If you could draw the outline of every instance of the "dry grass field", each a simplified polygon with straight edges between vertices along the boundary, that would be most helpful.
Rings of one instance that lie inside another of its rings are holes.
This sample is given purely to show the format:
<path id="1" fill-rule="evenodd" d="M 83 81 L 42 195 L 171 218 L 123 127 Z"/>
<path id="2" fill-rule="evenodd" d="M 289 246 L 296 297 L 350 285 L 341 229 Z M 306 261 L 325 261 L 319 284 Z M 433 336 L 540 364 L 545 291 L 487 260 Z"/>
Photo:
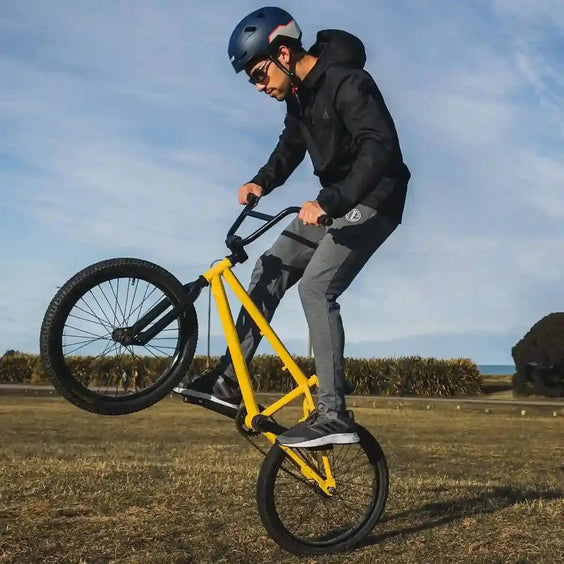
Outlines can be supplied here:
<path id="1" fill-rule="evenodd" d="M 517 412 L 456 411 L 453 407 L 395 409 L 389 406 L 356 409 L 356 417 L 377 436 L 389 460 L 391 487 L 386 513 L 364 545 L 350 554 L 314 559 L 298 558 L 281 551 L 266 535 L 256 510 L 255 485 L 262 456 L 237 434 L 231 421 L 169 398 L 153 408 L 125 417 L 103 417 L 83 412 L 59 398 L 33 398 L 0 396 L 0 563 L 92 563 L 291 562 L 396 563 L 488 562 L 561 562 L 564 551 L 564 419 L 547 411 L 521 417 Z"/>

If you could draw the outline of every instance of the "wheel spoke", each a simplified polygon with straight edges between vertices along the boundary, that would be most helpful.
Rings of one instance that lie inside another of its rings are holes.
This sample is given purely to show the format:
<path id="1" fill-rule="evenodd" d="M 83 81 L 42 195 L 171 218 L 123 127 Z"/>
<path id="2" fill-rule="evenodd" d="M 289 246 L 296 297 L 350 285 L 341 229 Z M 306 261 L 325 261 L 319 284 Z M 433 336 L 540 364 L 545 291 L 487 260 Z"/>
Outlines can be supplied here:
<path id="1" fill-rule="evenodd" d="M 356 482 L 353 482 L 339 478 L 337 482 L 337 487 L 338 487 L 342 484 L 346 484 L 347 486 L 354 485 L 355 487 L 368 489 L 368 490 L 372 491 L 374 486 L 370 485 Z"/>
<path id="2" fill-rule="evenodd" d="M 116 348 L 115 347 L 115 342 L 113 341 L 109 341 L 105 348 L 102 352 L 95 356 L 90 358 L 92 361 L 96 360 L 105 356 L 110 352 L 112 347 Z"/>
<path id="3" fill-rule="evenodd" d="M 119 290 L 120 278 L 118 278 L 116 284 L 117 287 L 115 291 L 112 284 L 110 280 L 109 283 L 110 287 L 115 298 L 115 308 L 116 326 L 119 319 L 118 312 L 121 316 L 121 321 L 118 323 L 121 325 L 125 324 L 125 314 L 120 304 L 119 299 Z"/>
<path id="4" fill-rule="evenodd" d="M 113 309 L 112 305 L 110 302 L 102 285 L 98 285 L 98 289 L 107 303 L 111 313 L 113 314 L 113 317 L 114 321 L 109 321 L 111 327 L 116 327 L 116 319 L 117 317 L 115 309 Z"/>
<path id="5" fill-rule="evenodd" d="M 133 294 L 133 295 L 130 306 L 125 322 L 127 326 L 131 317 L 133 306 L 135 303 L 137 292 L 139 285 L 139 279 L 135 279 L 131 278 L 130 280 L 135 282 L 134 283 L 135 288 Z"/>
<path id="6" fill-rule="evenodd" d="M 68 317 L 85 323 L 102 326 L 107 333 L 102 335 L 79 326 L 67 324 L 64 333 L 65 338 L 82 339 L 78 341 L 70 342 L 65 344 L 66 354 L 76 353 L 91 344 L 99 340 L 110 340 L 113 326 L 127 325 L 132 316 L 137 315 L 137 321 L 142 314 L 155 306 L 163 298 L 155 294 L 159 288 L 146 282 L 141 301 L 137 304 L 140 286 L 139 279 L 135 279 L 133 293 L 128 282 L 126 290 L 120 291 L 120 278 L 113 280 L 109 280 L 90 289 L 87 293 L 99 309 L 100 313 L 95 312 L 92 306 L 82 296 L 79 300 L 85 305 L 87 309 L 76 304 L 75 309 L 87 317 L 71 312 Z M 165 328 L 169 336 L 157 335 L 143 347 L 151 357 L 158 358 L 166 357 L 172 358 L 178 349 L 178 345 L 174 346 L 180 340 L 179 326 Z M 126 347 L 122 350 L 122 345 L 112 347 L 110 341 L 110 348 L 106 347 L 101 356 L 115 354 L 117 362 L 122 363 L 123 350 L 127 351 L 127 355 L 133 357 L 132 353 L 133 349 Z M 96 290 L 100 293 L 104 302 L 111 313 L 111 317 L 107 315 L 105 310 L 95 292 Z M 109 289 L 109 294 L 104 288 L 105 283 Z M 76 332 L 72 334 L 67 331 L 72 330 Z M 93 338 L 88 340 L 84 338 L 89 336 Z M 68 352 L 71 346 L 73 351 Z M 119 302 L 125 299 L 124 303 Z"/>
<path id="7" fill-rule="evenodd" d="M 155 286 L 147 296 L 147 292 L 149 288 L 148 284 L 147 287 L 145 291 L 144 296 L 140 303 L 135 309 L 133 313 L 138 310 L 137 321 L 140 319 L 143 306 L 145 303 L 145 301 L 149 299 L 149 298 L 157 289 Z M 156 300 L 154 303 L 157 304 Z"/>
<path id="8" fill-rule="evenodd" d="M 125 313 L 124 313 L 122 321 L 122 323 L 125 327 L 126 322 L 127 312 L 128 307 L 129 291 L 129 284 L 127 281 L 126 286 L 126 297 L 125 304 L 123 309 Z"/>
<path id="9" fill-rule="evenodd" d="M 89 292 L 92 296 L 96 302 L 102 313 L 106 319 L 107 325 L 104 322 L 99 316 L 95 314 L 93 310 L 88 303 L 84 300 L 84 296 L 81 296 L 80 300 L 82 300 L 90 310 L 92 315 L 107 329 L 112 330 L 112 325 L 105 313 L 105 312 L 99 303 L 92 291 L 90 290 Z M 86 312 L 76 305 L 74 306 L 81 311 Z"/>
<path id="10" fill-rule="evenodd" d="M 89 341 L 84 341 L 85 344 L 76 348 L 71 351 L 66 351 L 64 352 L 65 356 L 72 356 L 76 351 L 80 350 L 89 345 L 100 340 L 105 340 L 103 339 L 93 339 Z M 72 343 L 68 345 L 63 345 L 63 347 L 68 346 L 74 346 L 79 343 Z"/>
<path id="11" fill-rule="evenodd" d="M 132 413 L 151 405 L 167 395 L 172 383 L 189 365 L 193 357 L 197 338 L 197 318 L 193 305 L 173 317 L 170 324 L 151 338 L 143 345 L 136 344 L 132 326 L 159 303 L 163 305 L 164 312 L 144 326 L 154 328 L 173 307 L 183 299 L 184 290 L 175 278 L 163 269 L 146 261 L 129 258 L 120 258 L 100 262 L 84 269 L 61 287 L 49 307 L 43 320 L 40 340 L 41 351 L 49 378 L 64 397 L 79 407 L 92 412 L 110 415 Z"/>
<path id="12" fill-rule="evenodd" d="M 69 325 L 66 326 L 66 327 L 86 334 L 97 338 L 106 338 L 110 336 L 109 334 L 105 335 L 99 335 L 86 330 Z M 64 336 L 68 336 L 70 335 L 66 335 Z"/>
<path id="13" fill-rule="evenodd" d="M 271 475 L 275 508 L 278 518 L 276 522 L 284 528 L 288 534 L 304 547 L 315 546 L 331 547 L 349 539 L 365 525 L 368 519 L 373 519 L 374 511 L 381 511 L 376 502 L 378 496 L 385 495 L 387 490 L 382 490 L 379 484 L 379 477 L 376 468 L 362 439 L 360 443 L 352 445 L 333 445 L 328 452 L 312 451 L 305 449 L 293 449 L 312 468 L 325 477 L 325 470 L 321 457 L 328 456 L 332 476 L 335 480 L 335 489 L 328 496 L 317 485 L 305 480 L 293 461 L 286 456 Z M 260 511 L 270 511 L 263 507 Z"/>
<path id="14" fill-rule="evenodd" d="M 99 325 L 101 324 L 108 331 L 108 327 L 98 318 L 97 317 L 95 322 L 95 320 L 85 318 L 71 313 L 68 317 L 70 318 L 77 319 L 84 322 Z M 77 306 L 74 307 L 79 310 L 85 312 L 82 309 Z M 89 316 L 88 312 L 86 312 Z"/>

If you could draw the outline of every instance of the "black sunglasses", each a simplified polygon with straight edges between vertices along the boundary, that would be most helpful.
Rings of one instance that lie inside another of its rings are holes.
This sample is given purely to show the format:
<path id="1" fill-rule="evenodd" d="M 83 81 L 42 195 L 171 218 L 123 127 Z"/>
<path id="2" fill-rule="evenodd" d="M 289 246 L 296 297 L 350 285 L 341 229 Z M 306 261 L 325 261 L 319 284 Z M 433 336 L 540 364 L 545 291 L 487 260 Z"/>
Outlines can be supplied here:
<path id="1" fill-rule="evenodd" d="M 252 71 L 248 79 L 250 83 L 254 85 L 264 82 L 267 77 L 267 70 L 269 66 L 273 59 L 268 59 L 262 66 L 257 68 Z"/>

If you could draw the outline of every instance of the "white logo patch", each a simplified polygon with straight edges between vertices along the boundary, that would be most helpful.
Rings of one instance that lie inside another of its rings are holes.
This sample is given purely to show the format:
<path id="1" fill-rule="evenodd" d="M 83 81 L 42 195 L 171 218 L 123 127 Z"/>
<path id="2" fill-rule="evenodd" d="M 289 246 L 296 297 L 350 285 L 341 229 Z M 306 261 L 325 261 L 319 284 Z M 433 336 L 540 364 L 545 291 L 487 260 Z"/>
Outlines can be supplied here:
<path id="1" fill-rule="evenodd" d="M 346 214 L 345 218 L 350 222 L 354 223 L 358 222 L 361 218 L 361 214 L 359 210 L 356 208 L 354 208 Z"/>

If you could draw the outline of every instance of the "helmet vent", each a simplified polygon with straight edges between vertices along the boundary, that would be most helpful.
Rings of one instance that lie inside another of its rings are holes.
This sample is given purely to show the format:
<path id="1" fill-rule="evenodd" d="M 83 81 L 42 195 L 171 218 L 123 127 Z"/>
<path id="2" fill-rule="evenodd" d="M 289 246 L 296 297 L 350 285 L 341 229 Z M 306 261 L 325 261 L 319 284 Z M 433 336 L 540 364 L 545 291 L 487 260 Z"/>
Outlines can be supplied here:
<path id="1" fill-rule="evenodd" d="M 247 26 L 246 28 L 245 26 L 244 32 L 247 33 L 255 32 L 257 28 L 255 27 L 257 26 Z"/>

